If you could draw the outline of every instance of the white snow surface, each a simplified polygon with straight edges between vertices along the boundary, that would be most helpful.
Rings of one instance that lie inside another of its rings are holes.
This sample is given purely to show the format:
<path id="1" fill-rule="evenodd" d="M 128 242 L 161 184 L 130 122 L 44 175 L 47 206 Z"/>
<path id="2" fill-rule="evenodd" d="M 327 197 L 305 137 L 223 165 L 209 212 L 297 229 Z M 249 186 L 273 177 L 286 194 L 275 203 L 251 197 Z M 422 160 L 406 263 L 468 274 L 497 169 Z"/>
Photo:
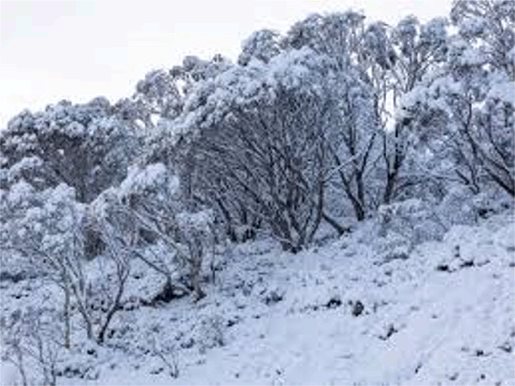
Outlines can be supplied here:
<path id="1" fill-rule="evenodd" d="M 119 313 L 113 324 L 114 333 L 104 347 L 81 343 L 67 363 L 75 361 L 79 366 L 92 368 L 84 379 L 59 377 L 58 384 L 64 385 L 284 385 L 515 385 L 515 321 L 514 317 L 515 267 L 515 246 L 513 213 L 506 213 L 488 218 L 478 226 L 454 226 L 445 236 L 442 242 L 428 242 L 418 245 L 407 256 L 385 255 L 384 246 L 387 240 L 377 236 L 377 226 L 372 222 L 364 224 L 349 234 L 296 254 L 283 252 L 270 241 L 264 240 L 237 246 L 216 257 L 214 264 L 217 268 L 214 282 L 203 284 L 208 296 L 196 303 L 186 297 L 157 307 L 139 307 Z M 9 382 L 4 378 L 14 373 L 5 363 L 2 368 L 2 385 Z M 179 370 L 178 378 L 170 377 L 168 364 L 176 363 Z M 7 305 L 3 289 L 2 313 Z M 359 310 L 358 300 L 364 307 L 356 317 Z M 142 281 L 142 270 L 135 270 Z"/>

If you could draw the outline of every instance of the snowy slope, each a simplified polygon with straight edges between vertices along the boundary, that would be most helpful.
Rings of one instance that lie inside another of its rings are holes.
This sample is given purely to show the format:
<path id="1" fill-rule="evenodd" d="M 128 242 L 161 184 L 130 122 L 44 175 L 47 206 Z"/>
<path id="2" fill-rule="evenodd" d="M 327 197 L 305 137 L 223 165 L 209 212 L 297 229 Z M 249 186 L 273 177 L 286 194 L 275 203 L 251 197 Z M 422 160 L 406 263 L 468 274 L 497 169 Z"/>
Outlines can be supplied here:
<path id="1" fill-rule="evenodd" d="M 123 371 L 102 371 L 97 384 L 408 384 L 515 384 L 514 259 L 515 244 L 512 216 L 500 216 L 489 219 L 479 227 L 457 226 L 449 232 L 442 243 L 432 242 L 417 247 L 406 260 L 396 259 L 385 262 L 376 242 L 366 239 L 371 230 L 366 227 L 329 245 L 294 255 L 272 249 L 264 242 L 237 247 L 218 280 L 218 288 L 211 288 L 212 293 L 197 305 L 172 303 L 153 316 L 147 315 L 146 321 L 151 320 L 162 329 L 160 343 L 166 347 L 166 336 L 173 335 L 178 342 L 195 342 L 190 349 L 178 348 L 174 355 L 180 369 L 179 378 L 172 379 L 159 359 L 143 360 L 137 371 L 129 366 Z M 217 346 L 210 334 L 222 336 L 223 346 Z M 355 317 L 359 310 L 358 301 L 364 306 L 361 314 Z M 206 339 L 212 348 L 201 347 Z M 208 324 L 208 329 L 198 327 Z"/>
<path id="2" fill-rule="evenodd" d="M 479 226 L 455 226 L 441 242 L 429 242 L 418 246 L 406 256 L 385 255 L 383 246 L 388 241 L 377 237 L 373 223 L 364 225 L 351 234 L 295 255 L 281 251 L 268 242 L 262 241 L 238 246 L 220 262 L 221 269 L 214 285 L 207 286 L 208 296 L 194 305 L 189 299 L 181 299 L 157 308 L 143 307 L 121 313 L 115 324 L 109 347 L 84 347 L 82 356 L 76 355 L 71 361 L 84 368 L 87 362 L 91 365 L 84 378 L 59 378 L 59 384 L 133 385 L 168 384 L 253 384 L 257 385 L 278 384 L 390 385 L 468 384 L 515 385 L 515 322 L 514 318 L 515 268 L 515 247 L 513 215 L 508 213 L 488 218 Z M 180 375 L 175 379 L 168 374 L 175 363 Z"/>

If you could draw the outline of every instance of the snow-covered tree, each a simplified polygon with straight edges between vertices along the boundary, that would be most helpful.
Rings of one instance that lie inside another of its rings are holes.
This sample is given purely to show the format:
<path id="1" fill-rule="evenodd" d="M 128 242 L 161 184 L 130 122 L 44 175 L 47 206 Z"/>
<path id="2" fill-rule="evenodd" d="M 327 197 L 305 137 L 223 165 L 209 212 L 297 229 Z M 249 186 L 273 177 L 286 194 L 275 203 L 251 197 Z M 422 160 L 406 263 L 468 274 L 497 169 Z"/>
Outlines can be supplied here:
<path id="1" fill-rule="evenodd" d="M 458 24 L 458 33 L 449 39 L 447 60 L 444 68 L 435 71 L 410 93 L 403 100 L 403 111 L 404 119 L 413 121 L 413 128 L 432 156 L 432 163 L 438 165 L 440 175 L 445 174 L 449 178 L 454 177 L 477 193 L 486 185 L 494 183 L 513 196 L 515 192 L 514 145 L 514 83 L 509 65 L 491 52 L 492 35 L 500 33 L 487 23 L 489 17 L 498 20 L 500 24 L 494 23 L 499 29 L 504 25 L 503 16 L 496 13 L 500 9 L 509 9 L 510 2 L 457 2 L 452 16 Z M 509 28 L 510 14 L 506 13 L 506 35 L 514 32 Z M 512 45 L 504 48 L 513 50 L 515 40 Z M 483 28 L 492 28 L 487 34 Z"/>
<path id="2" fill-rule="evenodd" d="M 40 188 L 52 187 L 62 182 L 75 188 L 78 200 L 82 202 L 90 202 L 104 189 L 121 181 L 125 176 L 129 161 L 137 154 L 138 134 L 112 114 L 109 102 L 104 98 L 97 98 L 88 103 L 74 105 L 66 101 L 48 106 L 46 110 L 33 114 L 28 111 L 23 112 L 10 120 L 7 129 L 0 133 L 0 149 L 2 157 L 2 173 L 7 179 L 16 178 L 13 174 L 20 173 L 22 167 L 25 178 L 32 173 L 30 181 Z"/>
<path id="3" fill-rule="evenodd" d="M 2 218 L 1 233 L 3 256 L 3 265 L 9 267 L 16 265 L 24 267 L 33 274 L 47 276 L 63 290 L 64 308 L 63 316 L 66 327 L 64 341 L 66 347 L 70 346 L 70 303 L 72 295 L 71 284 L 82 280 L 82 271 L 80 267 L 81 245 L 80 225 L 82 208 L 74 200 L 74 190 L 63 184 L 41 191 L 37 191 L 29 184 L 22 179 L 7 190 L 2 190 L 1 211 Z"/>
<path id="4" fill-rule="evenodd" d="M 340 178 L 334 183 L 340 187 L 352 205 L 356 218 L 360 221 L 364 219 L 369 209 L 374 208 L 377 192 L 373 190 L 375 184 L 373 171 L 377 164 L 378 144 L 377 140 L 381 132 L 374 106 L 373 89 L 351 73 L 350 76 L 340 76 L 336 84 L 339 86 L 337 94 L 338 100 L 338 116 L 337 129 L 331 139 L 327 141 L 327 145 L 333 159 L 335 168 L 334 175 Z"/>
<path id="5" fill-rule="evenodd" d="M 2 192 L 1 203 L 1 236 L 3 265 L 9 267 L 15 265 L 23 265 L 34 274 L 45 278 L 62 289 L 63 297 L 56 302 L 63 307 L 62 318 L 64 326 L 63 346 L 69 348 L 72 330 L 71 319 L 72 305 L 75 305 L 83 320 L 88 338 L 102 342 L 107 328 L 114 314 L 120 309 L 122 296 L 129 269 L 127 254 L 117 245 L 112 245 L 117 241 L 113 238 L 105 238 L 107 247 L 103 256 L 106 268 L 95 272 L 86 268 L 87 262 L 84 252 L 84 236 L 85 205 L 76 202 L 74 189 L 64 184 L 38 192 L 29 184 L 22 180 Z M 100 309 L 96 309 L 91 302 L 96 296 L 104 306 Z"/>
<path id="6" fill-rule="evenodd" d="M 380 107 L 378 114 L 381 118 L 383 129 L 383 154 L 385 162 L 385 186 L 381 201 L 386 204 L 390 203 L 395 196 L 401 193 L 402 187 L 418 182 L 406 171 L 405 161 L 408 156 L 412 142 L 411 137 L 410 122 L 395 114 L 395 110 L 400 108 L 399 102 L 404 95 L 412 90 L 424 77 L 428 73 L 442 65 L 446 58 L 447 46 L 447 21 L 443 18 L 435 18 L 423 25 L 419 23 L 416 17 L 411 16 L 404 19 L 393 29 L 389 29 L 386 37 L 386 32 L 378 33 L 381 29 L 375 26 L 373 35 L 380 35 L 371 41 L 381 43 L 372 46 L 380 68 L 372 77 L 374 82 L 378 101 L 376 106 Z M 377 51 L 376 46 L 384 47 Z"/>
<path id="7" fill-rule="evenodd" d="M 454 2 L 451 14 L 451 20 L 459 29 L 460 36 L 469 42 L 474 44 L 474 49 L 481 53 L 486 61 L 496 70 L 506 73 L 511 81 L 515 81 L 515 1 L 511 0 L 458 0 Z"/>
<path id="8" fill-rule="evenodd" d="M 267 29 L 263 29 L 253 33 L 246 39 L 242 42 L 242 51 L 238 58 L 238 64 L 243 65 L 247 65 L 253 58 L 268 63 L 272 57 L 278 55 L 281 51 L 280 40 L 280 36 L 278 32 Z"/>
<path id="9" fill-rule="evenodd" d="M 336 95 L 331 89 L 334 85 L 337 63 L 324 55 L 319 55 L 307 48 L 277 54 L 269 62 L 251 61 L 246 67 L 236 67 L 203 84 L 188 101 L 183 119 L 177 124 L 176 132 L 185 134 L 184 138 L 191 143 L 183 165 L 192 168 L 184 174 L 191 180 L 184 188 L 192 193 L 190 198 L 199 198 L 218 208 L 228 222 L 238 216 L 238 209 L 242 208 L 265 223 L 286 249 L 298 250 L 311 240 L 323 215 L 326 178 L 332 159 L 328 150 L 331 130 L 335 131 L 339 112 Z"/>
<path id="10" fill-rule="evenodd" d="M 362 36 L 364 29 L 364 24 L 365 16 L 360 12 L 350 10 L 345 12 L 336 12 L 325 15 L 317 14 L 312 14 L 305 19 L 294 24 L 287 33 L 283 43 L 285 45 L 297 49 L 304 47 L 308 47 L 317 53 L 327 55 L 335 59 L 338 63 L 341 69 L 346 69 L 351 61 L 356 60 L 356 53 L 362 50 Z"/>
<path id="11" fill-rule="evenodd" d="M 335 136 L 328 141 L 328 148 L 335 166 L 336 175 L 340 179 L 332 186 L 337 186 L 350 203 L 358 220 L 363 220 L 368 210 L 377 205 L 378 185 L 377 173 L 379 148 L 379 140 L 381 136 L 381 113 L 386 112 L 385 101 L 389 86 L 386 82 L 385 60 L 390 60 L 392 50 L 380 24 L 366 28 L 363 13 L 349 11 L 342 13 L 333 13 L 325 15 L 314 14 L 304 20 L 293 25 L 287 34 L 284 44 L 296 48 L 307 46 L 319 53 L 330 57 L 339 65 L 333 88 L 338 100 L 339 120 L 336 124 Z"/>
<path id="12" fill-rule="evenodd" d="M 201 280 L 203 264 L 212 251 L 213 244 L 211 232 L 211 217 L 208 211 L 186 212 L 180 199 L 179 180 L 161 163 L 141 167 L 136 165 L 130 168 L 127 178 L 118 187 L 106 190 L 89 207 L 90 224 L 97 229 L 106 244 L 116 239 L 132 258 L 139 258 L 152 269 L 165 277 L 167 289 L 184 285 L 188 288 L 181 288 L 187 292 L 191 291 L 197 300 L 204 296 L 201 287 Z M 158 255 L 147 248 L 159 241 L 166 246 Z"/>
<path id="13" fill-rule="evenodd" d="M 18 370 L 23 385 L 46 385 L 53 386 L 57 384 L 58 363 L 63 357 L 63 348 L 56 336 L 60 333 L 59 326 L 55 321 L 56 313 L 43 308 L 30 308 L 25 311 L 17 310 L 10 315 L 0 320 L 1 334 L 1 360 L 11 362 Z"/>
<path id="14" fill-rule="evenodd" d="M 173 76 L 167 70 L 155 70 L 146 74 L 144 79 L 140 80 L 137 84 L 136 89 L 135 99 L 145 104 L 146 109 L 153 115 L 162 118 L 173 118 L 181 111 L 183 102 L 181 94 Z"/>

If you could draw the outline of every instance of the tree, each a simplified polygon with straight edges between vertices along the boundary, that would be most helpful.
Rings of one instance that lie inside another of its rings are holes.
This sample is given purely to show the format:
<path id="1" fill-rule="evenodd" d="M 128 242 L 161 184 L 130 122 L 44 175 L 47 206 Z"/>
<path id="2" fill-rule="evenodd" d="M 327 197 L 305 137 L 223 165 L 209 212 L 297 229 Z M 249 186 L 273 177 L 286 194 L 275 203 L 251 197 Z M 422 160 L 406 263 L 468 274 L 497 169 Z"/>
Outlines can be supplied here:
<path id="1" fill-rule="evenodd" d="M 23 180 L 13 185 L 9 190 L 2 192 L 2 225 L 1 229 L 2 247 L 7 259 L 9 253 L 11 259 L 18 255 L 18 264 L 30 267 L 33 272 L 47 277 L 63 291 L 62 301 L 64 326 L 64 346 L 69 348 L 71 331 L 70 314 L 72 291 L 71 284 L 83 281 L 78 256 L 80 249 L 78 245 L 80 237 L 78 225 L 82 208 L 74 203 L 74 191 L 64 184 L 39 192 Z"/>
<path id="2" fill-rule="evenodd" d="M 320 54 L 324 54 L 336 60 L 340 69 L 347 69 L 353 60 L 353 55 L 360 50 L 365 17 L 362 13 L 353 11 L 337 12 L 326 15 L 312 14 L 305 19 L 294 24 L 287 33 L 285 38 L 283 44 L 294 49 L 299 49 L 303 47 L 308 47 Z"/>
<path id="3" fill-rule="evenodd" d="M 515 45 L 515 1 L 511 0 L 481 0 L 477 1 L 469 0 L 455 0 L 451 13 L 451 19 L 454 25 L 458 26 L 459 30 L 459 35 L 470 43 L 475 43 L 478 50 L 484 55 L 487 62 L 496 70 L 507 74 L 511 81 L 515 81 L 515 54 L 513 50 Z"/>
<path id="4" fill-rule="evenodd" d="M 54 320 L 56 315 L 43 308 L 37 309 L 30 308 L 23 312 L 18 309 L 6 318 L 2 317 L 0 324 L 2 332 L 2 361 L 8 361 L 14 364 L 20 375 L 23 386 L 38 384 L 53 386 L 57 385 L 57 363 L 61 356 L 62 346 L 57 336 L 60 331 Z"/>
<path id="5" fill-rule="evenodd" d="M 476 192 L 480 191 L 486 184 L 494 183 L 513 196 L 515 191 L 514 176 L 513 86 L 514 85 L 509 64 L 500 59 L 509 56 L 507 53 L 493 54 L 490 48 L 495 45 L 498 49 L 513 50 L 515 41 L 509 46 L 501 45 L 498 40 L 514 31 L 509 28 L 511 14 L 498 11 L 509 9 L 510 2 L 456 2 L 452 15 L 459 28 L 458 33 L 450 38 L 448 59 L 444 68 L 435 72 L 404 99 L 405 118 L 414 122 L 418 130 L 420 139 L 430 148 L 434 159 L 440 159 L 442 164 L 446 161 L 452 160 L 452 167 L 447 167 L 447 174 L 456 176 L 458 180 Z M 506 30 L 502 29 L 506 25 Z"/>
<path id="6" fill-rule="evenodd" d="M 69 102 L 64 101 L 54 106 L 48 106 L 45 111 L 33 114 L 26 111 L 11 119 L 6 130 L 0 133 L 0 146 L 3 162 L 1 166 L 5 173 L 22 160 L 28 158 L 38 162 L 37 171 L 34 163 L 32 170 L 36 173 L 30 181 L 40 188 L 54 187 L 62 182 L 76 189 L 77 199 L 81 202 L 90 202 L 104 189 L 120 182 L 125 176 L 129 160 L 137 155 L 138 134 L 112 114 L 109 102 L 104 98 L 98 98 L 86 104 L 73 105 Z"/>
<path id="7" fill-rule="evenodd" d="M 380 133 L 376 115 L 374 110 L 372 89 L 356 78 L 351 76 L 341 80 L 337 83 L 340 87 L 339 98 L 339 113 L 338 130 L 328 142 L 328 147 L 335 164 L 335 175 L 339 177 L 338 185 L 345 193 L 351 203 L 357 220 L 361 221 L 365 219 L 367 212 L 372 205 L 375 194 L 372 190 L 373 186 L 371 170 L 375 167 L 376 162 L 374 158 L 377 153 L 377 138 Z"/>
<path id="8" fill-rule="evenodd" d="M 330 132 L 337 118 L 336 99 L 331 91 L 336 63 L 327 57 L 306 48 L 277 55 L 268 62 L 252 61 L 245 67 L 237 67 L 205 83 L 190 99 L 186 108 L 187 114 L 177 123 L 176 132 L 187 132 L 187 153 L 191 161 L 183 163 L 194 167 L 185 174 L 191 179 L 189 191 L 218 208 L 228 222 L 237 215 L 232 210 L 236 202 L 266 224 L 285 249 L 297 251 L 310 242 L 322 218 L 327 173 L 330 165 L 327 145 Z"/>
<path id="9" fill-rule="evenodd" d="M 338 64 L 333 87 L 335 96 L 339 101 L 338 108 L 339 112 L 335 132 L 327 144 L 335 169 L 334 175 L 339 177 L 339 181 L 332 180 L 334 186 L 338 186 L 352 206 L 356 218 L 360 221 L 364 219 L 368 210 L 375 205 L 375 197 L 376 193 L 372 191 L 369 177 L 373 175 L 372 171 L 377 168 L 378 137 L 380 126 L 375 86 L 371 77 L 371 61 L 367 59 L 364 42 L 365 31 L 364 14 L 352 11 L 341 13 L 334 13 L 323 16 L 315 13 L 304 20 L 293 25 L 288 32 L 284 43 L 294 48 L 309 47 L 319 54 L 328 56 Z"/>
<path id="10" fill-rule="evenodd" d="M 218 54 L 210 60 L 203 60 L 195 56 L 186 56 L 181 65 L 177 65 L 168 70 L 155 70 L 146 75 L 145 79 L 138 83 L 136 93 L 122 104 L 127 106 L 129 111 L 134 111 L 131 106 L 137 106 L 138 115 L 145 118 L 139 120 L 144 122 L 147 129 L 145 138 L 143 163 L 150 164 L 162 162 L 171 167 L 173 156 L 171 149 L 174 145 L 176 138 L 175 122 L 180 119 L 184 112 L 184 107 L 196 89 L 205 82 L 232 67 L 231 61 Z"/>
<path id="11" fill-rule="evenodd" d="M 171 293 L 178 287 L 187 292 L 192 292 L 196 300 L 204 296 L 201 286 L 203 263 L 213 247 L 211 232 L 211 217 L 208 211 L 186 212 L 180 198 L 179 180 L 161 163 L 141 167 L 136 165 L 131 168 L 127 177 L 118 187 L 107 190 L 92 203 L 90 214 L 94 224 L 99 230 L 106 229 L 108 233 L 103 232 L 102 236 L 106 243 L 117 240 L 126 253 L 131 258 L 138 258 L 164 277 L 166 281 L 165 287 Z M 160 239 L 167 248 L 159 254 L 149 253 L 149 244 L 155 244 Z"/>
<path id="12" fill-rule="evenodd" d="M 142 80 L 138 81 L 135 94 L 131 98 L 120 101 L 120 107 L 125 106 L 130 107 L 123 109 L 127 115 L 136 110 L 140 119 L 144 122 L 147 128 L 155 127 L 159 121 L 165 122 L 175 119 L 183 110 L 185 100 L 196 84 L 214 76 L 231 66 L 230 61 L 220 55 L 216 55 L 209 61 L 203 60 L 195 56 L 185 56 L 182 65 L 178 65 L 169 70 L 159 69 L 148 72 Z"/>
<path id="13" fill-rule="evenodd" d="M 183 102 L 182 96 L 173 76 L 167 70 L 153 70 L 145 75 L 145 78 L 137 83 L 134 99 L 138 102 L 144 104 L 148 112 L 152 115 L 161 118 L 173 118 L 181 111 Z"/>
<path id="14" fill-rule="evenodd" d="M 375 39 L 385 43 L 378 46 L 384 48 L 378 50 L 374 46 L 371 52 L 374 52 L 381 70 L 372 77 L 376 85 L 378 99 L 379 113 L 383 127 L 383 155 L 385 163 L 385 185 L 381 203 L 389 204 L 394 197 L 401 192 L 402 188 L 419 182 L 407 173 L 401 174 L 409 150 L 411 133 L 409 120 L 405 120 L 400 116 L 394 117 L 391 113 L 400 108 L 399 103 L 403 96 L 411 91 L 417 84 L 421 82 L 425 75 L 442 65 L 446 58 L 447 46 L 447 21 L 443 18 L 435 18 L 422 26 L 415 17 L 411 16 L 404 19 L 394 28 L 390 30 L 387 38 Z M 377 34 L 378 28 L 374 28 Z"/>
<path id="15" fill-rule="evenodd" d="M 85 206 L 76 202 L 74 189 L 64 184 L 38 192 L 23 180 L 12 186 L 9 190 L 2 192 L 2 222 L 1 227 L 2 249 L 6 254 L 6 259 L 14 258 L 14 254 L 19 254 L 22 263 L 31 267 L 38 275 L 46 278 L 62 290 L 63 298 L 58 300 L 63 308 L 64 335 L 63 346 L 69 349 L 72 331 L 71 320 L 72 305 L 75 305 L 83 319 L 88 337 L 102 344 L 105 332 L 114 314 L 121 309 L 121 301 L 130 268 L 127 251 L 112 234 L 104 235 L 111 230 L 107 226 L 102 229 L 107 246 L 103 257 L 105 268 L 96 272 L 86 268 L 87 262 L 84 255 L 83 230 Z M 96 299 L 103 307 L 98 307 L 91 302 Z"/>
<path id="16" fill-rule="evenodd" d="M 256 59 L 268 63 L 270 59 L 277 55 L 282 51 L 281 46 L 280 36 L 278 32 L 267 29 L 263 29 L 252 33 L 242 44 L 242 49 L 238 59 L 238 64 L 245 66 L 253 59 Z"/>

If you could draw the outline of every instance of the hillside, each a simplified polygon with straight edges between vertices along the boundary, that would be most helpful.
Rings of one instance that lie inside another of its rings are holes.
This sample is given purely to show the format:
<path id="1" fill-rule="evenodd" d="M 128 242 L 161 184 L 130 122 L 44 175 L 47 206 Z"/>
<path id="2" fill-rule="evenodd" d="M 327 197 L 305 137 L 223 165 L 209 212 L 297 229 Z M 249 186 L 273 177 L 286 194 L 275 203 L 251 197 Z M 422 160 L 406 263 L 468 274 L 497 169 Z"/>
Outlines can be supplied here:
<path id="1" fill-rule="evenodd" d="M 218 52 L 208 59 L 193 55 L 145 73 L 126 96 L 114 102 L 101 95 L 88 102 L 61 100 L 38 111 L 23 110 L 0 129 L 0 383 L 8 385 L 297 384 L 414 385 L 464 384 L 515 385 L 515 215 L 515 0 L 454 0 L 447 15 L 426 20 L 411 14 L 390 25 L 353 8 L 308 14 L 282 31 L 260 28 L 243 40 L 235 61 Z"/>
<path id="2" fill-rule="evenodd" d="M 396 384 L 476 384 L 509 385 L 515 383 L 515 323 L 514 319 L 515 259 L 514 223 L 512 213 L 507 213 L 486 219 L 478 226 L 456 226 L 439 242 L 423 243 L 398 260 L 381 252 L 387 239 L 368 237 L 374 234 L 374 223 L 368 222 L 343 238 L 326 241 L 324 245 L 296 254 L 282 252 L 267 240 L 238 246 L 221 258 L 215 283 L 206 288 L 208 295 L 196 304 L 186 297 L 155 308 L 140 307 L 121 313 L 113 325 L 113 336 L 105 347 L 92 346 L 90 342 L 75 348 L 76 354 L 59 365 L 64 371 L 57 384 L 125 385 L 136 384 Z M 6 300 L 7 292 L 15 293 L 16 287 L 2 291 L 2 307 L 10 306 Z M 168 375 L 175 364 L 178 369 L 178 378 Z M 2 377 L 9 373 L 4 364 Z"/>

